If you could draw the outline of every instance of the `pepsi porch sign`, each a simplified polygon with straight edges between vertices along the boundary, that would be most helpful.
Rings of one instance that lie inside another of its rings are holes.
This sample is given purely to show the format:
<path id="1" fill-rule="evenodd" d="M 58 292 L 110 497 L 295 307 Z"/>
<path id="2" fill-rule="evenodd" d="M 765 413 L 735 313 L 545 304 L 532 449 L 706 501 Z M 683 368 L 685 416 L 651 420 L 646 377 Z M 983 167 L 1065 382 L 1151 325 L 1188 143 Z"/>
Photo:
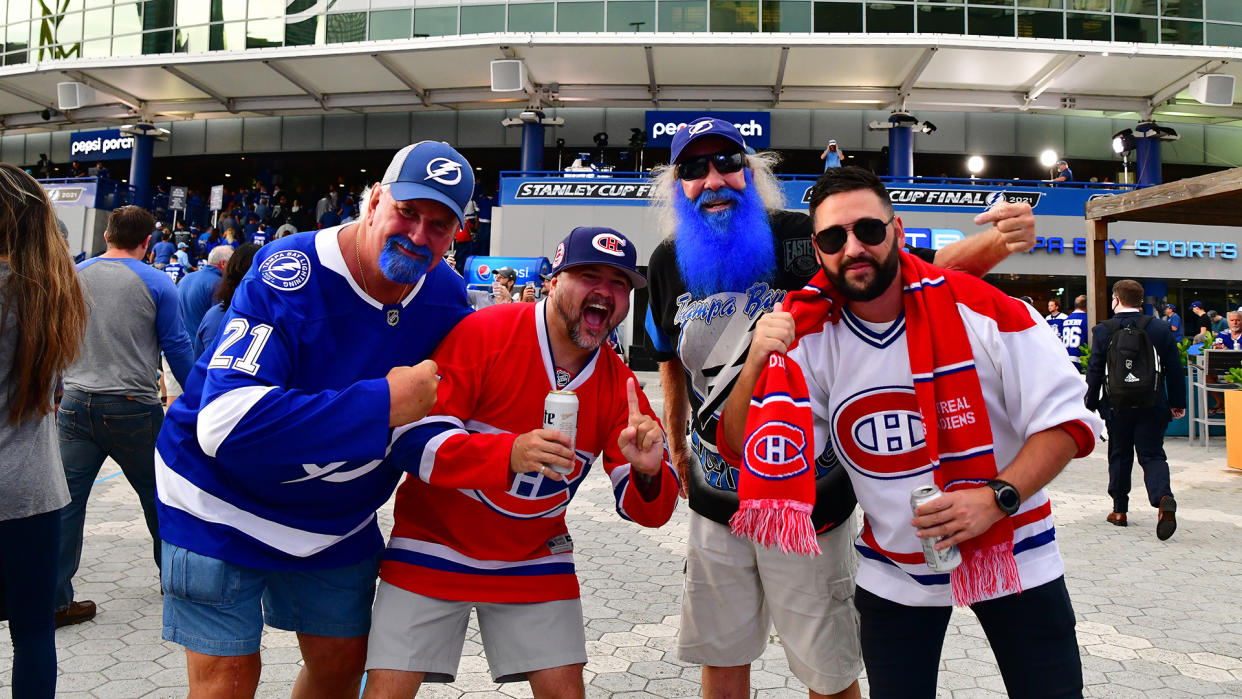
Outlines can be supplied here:
<path id="1" fill-rule="evenodd" d="M 690 122 L 701 117 L 710 117 L 729 121 L 739 129 L 748 146 L 757 150 L 767 148 L 770 143 L 770 114 L 766 112 L 675 111 L 657 110 L 646 110 L 646 134 L 648 147 L 670 147 L 673 135 Z"/>

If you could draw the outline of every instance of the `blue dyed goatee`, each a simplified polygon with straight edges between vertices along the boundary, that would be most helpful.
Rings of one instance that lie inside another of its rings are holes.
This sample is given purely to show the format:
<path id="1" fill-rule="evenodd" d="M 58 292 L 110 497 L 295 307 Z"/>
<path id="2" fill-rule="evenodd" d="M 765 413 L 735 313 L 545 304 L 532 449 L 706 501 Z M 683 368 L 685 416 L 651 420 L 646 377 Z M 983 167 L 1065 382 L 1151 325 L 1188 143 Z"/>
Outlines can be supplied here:
<path id="1" fill-rule="evenodd" d="M 689 199 L 679 186 L 673 200 L 678 223 L 674 241 L 679 269 L 688 291 L 697 299 L 724 292 L 744 292 L 756 282 L 774 283 L 776 267 L 776 251 L 768 215 L 752 179 L 751 172 L 747 169 L 745 176 L 747 187 L 740 192 L 727 187 L 717 191 L 705 190 L 694 200 Z M 734 206 L 710 214 L 704 207 L 722 200 L 732 201 Z"/>

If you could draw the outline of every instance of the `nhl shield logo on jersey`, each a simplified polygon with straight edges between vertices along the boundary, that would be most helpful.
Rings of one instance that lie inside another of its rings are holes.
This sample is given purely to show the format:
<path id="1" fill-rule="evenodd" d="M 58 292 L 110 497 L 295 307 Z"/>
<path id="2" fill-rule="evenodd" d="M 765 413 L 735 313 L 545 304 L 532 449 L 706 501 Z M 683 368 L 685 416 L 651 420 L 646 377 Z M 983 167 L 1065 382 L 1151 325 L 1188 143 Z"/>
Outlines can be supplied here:
<path id="1" fill-rule="evenodd" d="M 769 421 L 758 428 L 750 437 L 745 445 L 743 462 L 748 471 L 766 480 L 779 480 L 793 477 L 809 470 L 809 461 L 806 455 L 808 441 L 806 433 L 796 425 L 782 421 Z"/>
<path id="2" fill-rule="evenodd" d="M 925 451 L 925 431 L 913 388 L 900 386 L 884 386 L 862 391 L 845 399 L 834 411 L 831 420 L 831 431 L 835 448 L 841 461 L 864 476 L 879 479 L 905 478 L 931 470 L 932 466 Z"/>
<path id="3" fill-rule="evenodd" d="M 293 291 L 301 288 L 308 282 L 311 272 L 311 263 L 307 255 L 299 250 L 281 250 L 271 255 L 260 265 L 259 272 L 260 278 L 271 287 L 281 291 Z"/>

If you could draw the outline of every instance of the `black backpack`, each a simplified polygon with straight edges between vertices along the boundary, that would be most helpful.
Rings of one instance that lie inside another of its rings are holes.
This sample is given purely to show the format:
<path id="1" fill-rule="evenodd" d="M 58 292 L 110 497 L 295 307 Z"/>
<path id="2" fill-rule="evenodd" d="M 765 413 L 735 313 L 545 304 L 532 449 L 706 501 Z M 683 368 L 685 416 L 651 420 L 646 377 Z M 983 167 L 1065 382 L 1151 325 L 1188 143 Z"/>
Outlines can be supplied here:
<path id="1" fill-rule="evenodd" d="M 1115 318 L 1104 323 L 1112 331 L 1105 367 L 1105 395 L 1110 407 L 1123 409 L 1148 408 L 1157 404 L 1159 395 L 1161 371 L 1159 359 L 1150 336 L 1145 329 L 1153 318 L 1144 315 L 1133 324 L 1123 327 L 1119 319 Z"/>

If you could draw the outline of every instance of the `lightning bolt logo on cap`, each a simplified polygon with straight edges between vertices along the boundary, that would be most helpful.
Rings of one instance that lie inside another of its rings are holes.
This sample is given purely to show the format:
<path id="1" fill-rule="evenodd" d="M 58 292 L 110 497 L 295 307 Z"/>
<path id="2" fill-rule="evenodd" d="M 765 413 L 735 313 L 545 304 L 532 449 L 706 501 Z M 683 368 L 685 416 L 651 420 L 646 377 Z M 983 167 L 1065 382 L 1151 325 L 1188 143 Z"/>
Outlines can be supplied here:
<path id="1" fill-rule="evenodd" d="M 445 157 L 438 157 L 429 161 L 426 168 L 427 175 L 424 180 L 433 180 L 443 185 L 450 186 L 458 184 L 462 177 L 462 166 L 458 163 Z"/>

